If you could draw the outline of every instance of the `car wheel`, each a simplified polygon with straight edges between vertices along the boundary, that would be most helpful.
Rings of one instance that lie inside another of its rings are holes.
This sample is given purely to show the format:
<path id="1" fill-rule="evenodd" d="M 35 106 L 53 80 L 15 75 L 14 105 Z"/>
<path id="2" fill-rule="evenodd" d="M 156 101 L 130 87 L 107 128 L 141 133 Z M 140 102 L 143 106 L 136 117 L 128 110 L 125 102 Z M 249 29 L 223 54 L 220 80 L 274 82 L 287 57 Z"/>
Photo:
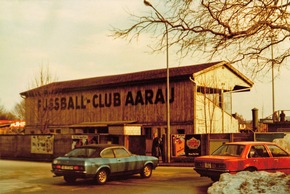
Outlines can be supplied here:
<path id="1" fill-rule="evenodd" d="M 149 164 L 148 164 L 144 166 L 141 172 L 142 173 L 140 173 L 143 178 L 147 178 L 151 177 L 152 173 L 152 166 Z"/>
<path id="2" fill-rule="evenodd" d="M 215 177 L 210 177 L 213 182 L 215 182 L 219 181 L 219 177 L 217 176 L 213 176 Z"/>
<path id="3" fill-rule="evenodd" d="M 76 177 L 72 176 L 70 176 L 66 175 L 65 177 L 64 175 L 64 179 L 67 183 L 72 184 L 76 182 Z"/>
<path id="4" fill-rule="evenodd" d="M 253 172 L 258 170 L 254 167 L 249 167 L 244 170 L 245 171 Z"/>
<path id="5" fill-rule="evenodd" d="M 96 175 L 96 180 L 99 185 L 101 185 L 105 184 L 108 178 L 108 171 L 104 169 L 101 169 L 101 171 L 100 169 Z"/>

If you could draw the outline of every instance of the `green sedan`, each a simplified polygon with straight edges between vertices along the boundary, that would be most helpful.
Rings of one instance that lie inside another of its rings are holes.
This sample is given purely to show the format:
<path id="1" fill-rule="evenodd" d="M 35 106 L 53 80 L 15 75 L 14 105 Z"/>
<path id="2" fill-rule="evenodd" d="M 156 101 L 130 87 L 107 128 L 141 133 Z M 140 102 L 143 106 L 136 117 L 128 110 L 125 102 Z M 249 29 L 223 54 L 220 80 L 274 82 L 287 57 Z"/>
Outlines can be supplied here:
<path id="1" fill-rule="evenodd" d="M 72 184 L 79 178 L 85 179 L 90 178 L 95 180 L 99 184 L 105 184 L 110 176 L 121 175 L 136 174 L 140 173 L 141 177 L 148 178 L 152 176 L 152 170 L 156 168 L 158 164 L 158 158 L 151 156 L 147 156 L 135 155 L 131 153 L 124 146 L 108 144 L 91 144 L 74 149 L 63 157 L 59 157 L 53 160 L 52 165 L 52 172 L 57 176 L 63 176 L 66 182 Z"/>

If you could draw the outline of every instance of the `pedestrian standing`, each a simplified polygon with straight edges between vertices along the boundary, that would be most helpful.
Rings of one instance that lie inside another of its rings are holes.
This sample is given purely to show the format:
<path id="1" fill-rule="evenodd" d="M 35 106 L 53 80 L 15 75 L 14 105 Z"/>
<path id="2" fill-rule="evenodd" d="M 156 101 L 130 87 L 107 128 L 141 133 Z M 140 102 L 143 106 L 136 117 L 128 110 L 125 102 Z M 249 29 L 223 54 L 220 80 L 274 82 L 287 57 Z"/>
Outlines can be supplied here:
<path id="1" fill-rule="evenodd" d="M 280 122 L 284 122 L 285 120 L 285 114 L 283 110 L 282 110 L 280 114 Z"/>
<path id="2" fill-rule="evenodd" d="M 160 150 L 161 143 L 161 139 L 155 134 L 152 144 L 152 156 L 154 156 L 158 158 L 159 158 L 160 155 L 161 157 L 161 148 Z"/>

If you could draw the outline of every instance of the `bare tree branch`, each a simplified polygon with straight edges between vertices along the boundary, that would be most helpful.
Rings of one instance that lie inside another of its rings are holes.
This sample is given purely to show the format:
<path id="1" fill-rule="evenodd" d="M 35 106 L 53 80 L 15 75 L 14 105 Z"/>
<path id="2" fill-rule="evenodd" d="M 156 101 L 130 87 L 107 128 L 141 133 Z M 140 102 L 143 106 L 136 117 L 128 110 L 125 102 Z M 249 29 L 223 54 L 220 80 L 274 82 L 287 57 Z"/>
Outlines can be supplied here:
<path id="1" fill-rule="evenodd" d="M 129 38 L 130 41 L 135 38 L 139 38 L 142 33 L 152 33 L 152 37 L 156 40 L 157 44 L 154 48 L 155 51 L 162 51 L 165 47 L 165 38 L 166 32 L 162 24 L 166 23 L 168 25 L 169 41 L 169 46 L 177 46 L 180 58 L 197 53 L 201 51 L 210 58 L 218 56 L 226 59 L 233 63 L 241 63 L 246 68 L 254 74 L 267 71 L 272 68 L 272 63 L 275 63 L 275 67 L 280 68 L 285 62 L 289 56 L 290 16 L 289 10 L 290 6 L 289 0 L 260 0 L 256 1 L 248 0 L 199 0 L 173 0 L 164 2 L 162 17 L 152 11 L 148 16 L 140 16 L 132 15 L 136 23 L 128 28 L 123 30 L 119 29 L 113 29 L 113 36 L 117 38 Z M 274 59 L 271 58 L 271 47 L 274 46 Z M 284 48 L 283 51 L 275 48 Z"/>
<path id="2" fill-rule="evenodd" d="M 30 123 L 38 123 L 36 124 L 38 125 L 33 127 L 38 127 L 37 131 L 38 130 L 43 134 L 47 134 L 48 132 L 48 128 L 53 122 L 56 118 L 52 113 L 52 109 L 50 108 L 39 108 L 39 104 L 33 100 L 28 100 L 31 98 L 29 97 L 34 97 L 38 98 L 38 101 L 42 102 L 53 94 L 57 94 L 57 89 L 53 83 L 51 83 L 57 81 L 56 75 L 54 77 L 49 69 L 49 65 L 43 66 L 45 65 L 41 65 L 39 69 L 39 72 L 37 72 L 30 87 L 31 90 L 27 92 L 29 94 L 26 100 L 25 101 L 25 106 L 31 108 L 26 108 L 26 110 L 31 110 L 27 112 L 25 112 L 27 125 L 30 125 Z"/>

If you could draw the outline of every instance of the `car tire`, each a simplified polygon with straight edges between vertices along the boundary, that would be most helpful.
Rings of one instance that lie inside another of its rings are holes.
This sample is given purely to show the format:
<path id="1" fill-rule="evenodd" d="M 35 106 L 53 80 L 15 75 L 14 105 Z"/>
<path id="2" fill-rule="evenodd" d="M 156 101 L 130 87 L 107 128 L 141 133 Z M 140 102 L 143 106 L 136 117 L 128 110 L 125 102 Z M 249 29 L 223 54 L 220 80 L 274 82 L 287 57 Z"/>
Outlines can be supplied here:
<path id="1" fill-rule="evenodd" d="M 140 177 L 147 178 L 151 177 L 152 173 L 152 165 L 148 164 L 146 165 L 145 165 L 141 171 L 140 175 L 142 176 Z"/>
<path id="2" fill-rule="evenodd" d="M 76 177 L 67 175 L 66 176 L 65 174 L 64 179 L 68 184 L 72 184 L 76 182 Z"/>
<path id="3" fill-rule="evenodd" d="M 258 170 L 254 167 L 249 167 L 244 170 L 245 171 L 253 172 Z"/>
<path id="4" fill-rule="evenodd" d="M 219 180 L 220 177 L 219 176 L 214 176 L 209 178 L 214 182 L 220 181 Z"/>
<path id="5" fill-rule="evenodd" d="M 100 169 L 96 175 L 95 179 L 96 179 L 97 184 L 102 185 L 103 185 L 107 182 L 108 176 L 108 171 L 105 169 L 101 169 L 101 171 Z"/>

